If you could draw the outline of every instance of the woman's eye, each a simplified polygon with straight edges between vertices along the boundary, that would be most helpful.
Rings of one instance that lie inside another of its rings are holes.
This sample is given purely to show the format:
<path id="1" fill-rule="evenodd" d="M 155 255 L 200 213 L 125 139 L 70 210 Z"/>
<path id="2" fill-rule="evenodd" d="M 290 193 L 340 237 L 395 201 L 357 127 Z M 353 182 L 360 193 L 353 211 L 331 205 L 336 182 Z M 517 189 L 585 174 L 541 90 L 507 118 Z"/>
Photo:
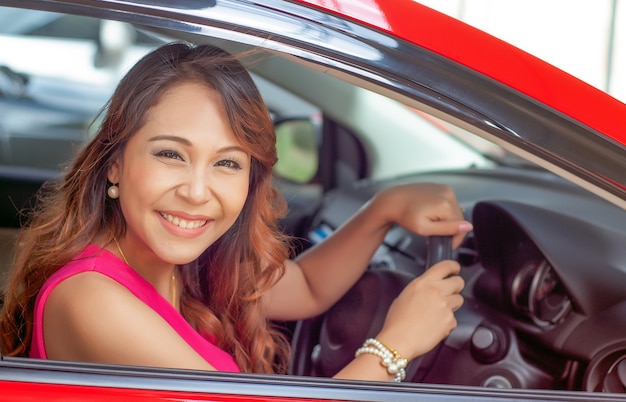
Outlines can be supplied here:
<path id="1" fill-rule="evenodd" d="M 216 163 L 217 166 L 224 167 L 232 169 L 237 169 L 237 170 L 241 169 L 241 165 L 237 162 L 233 160 L 222 160 Z"/>
<path id="2" fill-rule="evenodd" d="M 181 155 L 177 152 L 172 150 L 163 150 L 156 153 L 155 154 L 156 156 L 161 157 L 172 159 L 177 159 L 182 161 L 184 160 Z"/>

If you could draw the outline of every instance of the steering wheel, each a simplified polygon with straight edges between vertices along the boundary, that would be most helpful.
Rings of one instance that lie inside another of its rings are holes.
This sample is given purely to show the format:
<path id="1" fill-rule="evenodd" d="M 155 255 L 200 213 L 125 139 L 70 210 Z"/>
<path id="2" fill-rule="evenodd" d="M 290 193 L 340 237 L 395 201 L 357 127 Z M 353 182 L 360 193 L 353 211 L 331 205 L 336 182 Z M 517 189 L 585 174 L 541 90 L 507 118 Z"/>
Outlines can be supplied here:
<path id="1" fill-rule="evenodd" d="M 293 335 L 292 345 L 293 353 L 289 369 L 289 374 L 300 375 L 310 375 L 324 377 L 332 377 L 354 358 L 354 353 L 363 343 L 366 338 L 373 337 L 380 331 L 391 303 L 408 283 L 414 279 L 413 275 L 404 272 L 387 270 L 367 270 L 350 290 L 330 309 L 324 314 L 313 319 L 298 322 Z M 432 236 L 427 238 L 426 268 L 444 259 L 450 259 L 452 255 L 451 236 Z M 412 361 L 407 368 L 407 380 L 417 382 L 426 374 L 419 371 L 424 355 Z M 437 347 L 427 354 L 431 359 L 436 356 Z M 319 340 L 310 335 L 319 333 Z"/>

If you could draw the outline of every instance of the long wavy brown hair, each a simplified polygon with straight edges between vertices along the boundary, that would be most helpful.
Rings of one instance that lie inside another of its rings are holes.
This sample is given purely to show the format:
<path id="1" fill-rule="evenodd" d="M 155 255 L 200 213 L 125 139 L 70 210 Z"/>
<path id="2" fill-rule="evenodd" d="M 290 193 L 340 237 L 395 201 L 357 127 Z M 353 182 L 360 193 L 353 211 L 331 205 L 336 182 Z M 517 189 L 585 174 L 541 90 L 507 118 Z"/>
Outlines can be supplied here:
<path id="1" fill-rule="evenodd" d="M 220 347 L 233 355 L 242 371 L 263 373 L 284 372 L 288 355 L 288 345 L 281 332 L 273 327 L 261 310 L 260 297 L 284 272 L 284 261 L 289 255 L 289 240 L 279 229 L 277 222 L 285 210 L 285 202 L 272 184 L 272 168 L 277 159 L 273 124 L 268 111 L 252 79 L 239 59 L 214 46 L 175 43 L 160 47 L 140 60 L 120 82 L 112 97 L 103 110 L 103 120 L 95 136 L 76 158 L 61 180 L 48 183 L 41 191 L 37 205 L 18 238 L 15 257 L 5 291 L 3 308 L 0 318 L 1 348 L 4 356 L 28 356 L 32 337 L 34 304 L 37 294 L 46 280 L 99 236 L 122 236 L 125 231 L 125 223 L 118 201 L 106 198 L 107 174 L 110 165 L 123 151 L 129 139 L 144 123 L 146 112 L 159 101 L 167 90 L 182 82 L 202 83 L 220 94 L 231 126 L 237 138 L 252 158 L 248 198 L 240 215 L 232 227 L 197 259 L 181 269 L 184 287 L 181 299 L 181 313 L 199 333 L 212 336 Z"/>

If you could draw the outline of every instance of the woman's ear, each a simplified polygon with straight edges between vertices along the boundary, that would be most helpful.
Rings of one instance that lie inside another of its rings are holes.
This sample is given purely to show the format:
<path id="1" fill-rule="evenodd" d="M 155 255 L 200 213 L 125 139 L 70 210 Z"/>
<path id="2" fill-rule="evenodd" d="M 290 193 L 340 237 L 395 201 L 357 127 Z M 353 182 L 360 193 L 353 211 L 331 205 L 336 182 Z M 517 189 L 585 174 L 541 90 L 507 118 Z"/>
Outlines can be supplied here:
<path id="1" fill-rule="evenodd" d="M 108 170 L 107 177 L 109 181 L 110 182 L 114 184 L 120 183 L 119 182 L 119 164 L 118 159 L 115 159 L 109 167 Z"/>

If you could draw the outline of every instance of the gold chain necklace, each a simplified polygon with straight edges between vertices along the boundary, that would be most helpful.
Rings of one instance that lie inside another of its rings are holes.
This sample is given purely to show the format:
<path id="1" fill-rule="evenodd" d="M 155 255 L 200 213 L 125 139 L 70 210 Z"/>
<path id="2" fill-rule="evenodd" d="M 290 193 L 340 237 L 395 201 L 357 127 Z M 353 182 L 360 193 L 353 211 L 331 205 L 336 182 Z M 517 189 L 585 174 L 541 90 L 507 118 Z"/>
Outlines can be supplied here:
<path id="1" fill-rule="evenodd" d="M 171 287 L 172 297 L 171 304 L 176 308 L 177 308 L 176 303 L 176 282 L 175 271 L 176 270 L 172 271 L 171 282 Z M 131 266 L 122 250 L 116 237 L 112 237 L 116 245 L 117 249 L 123 260 L 129 267 Z"/>

